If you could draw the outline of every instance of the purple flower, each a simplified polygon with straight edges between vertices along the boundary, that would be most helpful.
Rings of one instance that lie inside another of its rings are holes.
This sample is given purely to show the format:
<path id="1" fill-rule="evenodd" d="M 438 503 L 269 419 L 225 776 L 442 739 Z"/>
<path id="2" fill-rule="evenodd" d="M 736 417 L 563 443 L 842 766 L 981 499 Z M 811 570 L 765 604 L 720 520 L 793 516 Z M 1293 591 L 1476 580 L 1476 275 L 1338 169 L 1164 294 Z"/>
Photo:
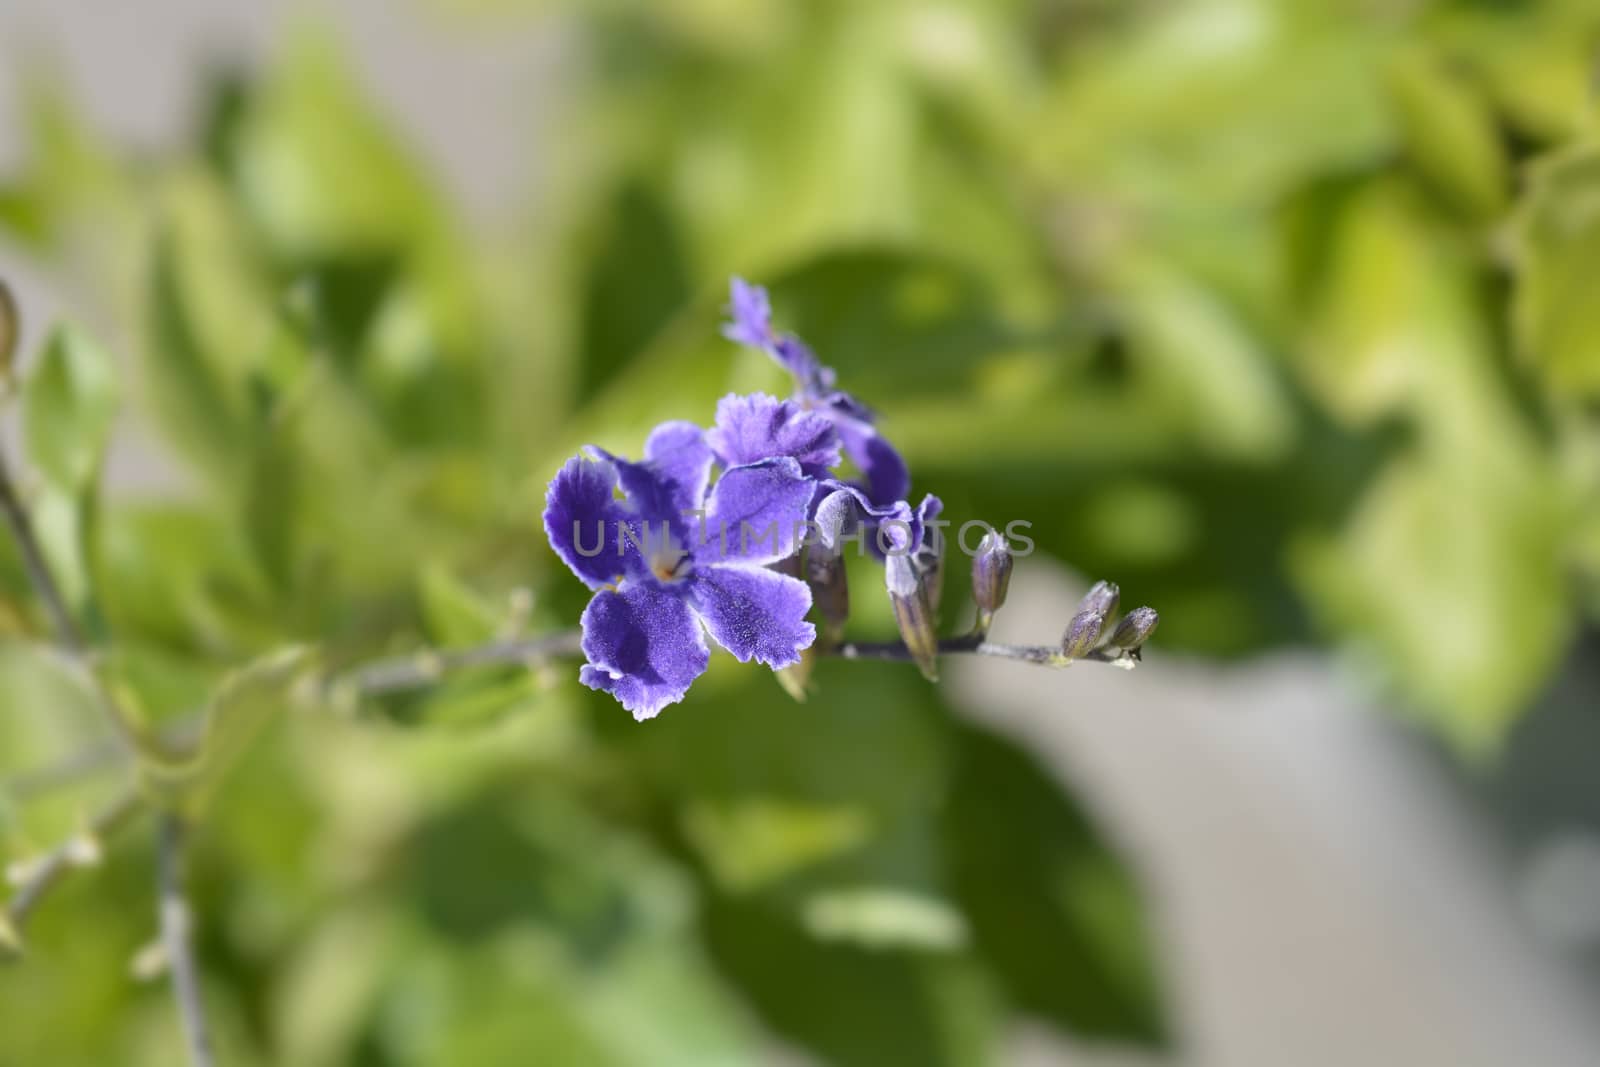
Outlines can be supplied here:
<path id="1" fill-rule="evenodd" d="M 707 435 L 707 440 L 718 462 L 729 468 L 780 456 L 787 456 L 796 460 L 807 477 L 825 479 L 829 469 L 841 463 L 840 442 L 834 426 L 828 419 L 789 400 L 782 401 L 765 394 L 757 393 L 749 396 L 729 395 L 719 401 L 714 428 Z"/>
<path id="2" fill-rule="evenodd" d="M 729 311 L 733 320 L 722 329 L 725 336 L 738 343 L 761 349 L 791 373 L 796 383 L 796 398 L 802 407 L 816 412 L 833 424 L 844 452 L 863 476 L 862 487 L 875 506 L 888 506 L 903 498 L 911 488 L 908 467 L 896 449 L 876 431 L 874 413 L 849 394 L 835 388 L 836 372 L 821 364 L 807 346 L 795 335 L 779 335 L 772 325 L 770 300 L 766 290 L 736 277 L 732 279 Z"/>
<path id="3" fill-rule="evenodd" d="M 640 721 L 679 701 L 710 661 L 704 631 L 741 661 L 757 660 L 776 669 L 794 664 L 816 636 L 805 618 L 812 599 L 805 583 L 765 567 L 792 554 L 814 489 L 795 458 L 783 456 L 730 468 L 711 486 L 712 451 L 698 426 L 668 422 L 649 435 L 642 464 L 593 449 L 568 461 L 549 486 L 543 518 L 552 548 L 595 593 L 582 618 L 585 664 L 579 679 L 591 688 L 610 692 Z"/>

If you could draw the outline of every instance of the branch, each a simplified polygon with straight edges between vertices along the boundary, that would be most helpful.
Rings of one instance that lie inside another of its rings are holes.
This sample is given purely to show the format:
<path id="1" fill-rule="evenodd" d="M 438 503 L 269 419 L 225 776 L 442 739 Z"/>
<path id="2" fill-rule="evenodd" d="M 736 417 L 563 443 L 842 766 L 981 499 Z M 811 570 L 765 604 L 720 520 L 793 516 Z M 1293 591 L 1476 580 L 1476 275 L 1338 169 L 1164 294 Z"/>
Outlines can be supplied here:
<path id="1" fill-rule="evenodd" d="M 1098 648 L 1076 659 L 1064 655 L 1059 647 L 1010 645 L 990 642 L 980 637 L 970 636 L 942 639 L 937 647 L 941 655 L 966 654 L 1007 659 L 1041 666 L 1063 668 L 1081 660 L 1109 664 L 1131 670 L 1139 660 L 1138 653 L 1112 648 Z M 868 660 L 902 662 L 914 662 L 911 651 L 901 642 L 844 642 L 833 646 L 818 648 L 816 654 L 851 660 Z"/>
<path id="2" fill-rule="evenodd" d="M 194 1067 L 214 1067 L 215 1059 L 200 984 L 198 967 L 193 944 L 193 916 L 183 885 L 183 871 L 187 829 L 181 817 L 169 812 L 162 816 L 159 829 L 157 865 L 158 871 L 158 904 L 161 935 L 190 1064 Z"/>
<path id="3" fill-rule="evenodd" d="M 45 897 L 72 871 L 98 862 L 105 841 L 128 823 L 140 809 L 142 797 L 131 788 L 119 794 L 93 817 L 83 832 L 65 841 L 46 854 L 24 865 L 17 880 L 17 889 L 7 904 L 0 927 L 0 941 L 12 940 L 12 950 L 21 950 L 20 937 L 27 920 Z"/>
<path id="4" fill-rule="evenodd" d="M 540 665 L 554 659 L 581 655 L 582 631 L 572 630 L 533 638 L 503 639 L 482 645 L 450 650 L 426 650 L 357 666 L 333 681 L 332 687 L 351 686 L 361 695 L 377 695 L 423 687 L 434 683 L 449 672 L 473 667 L 503 664 Z"/>

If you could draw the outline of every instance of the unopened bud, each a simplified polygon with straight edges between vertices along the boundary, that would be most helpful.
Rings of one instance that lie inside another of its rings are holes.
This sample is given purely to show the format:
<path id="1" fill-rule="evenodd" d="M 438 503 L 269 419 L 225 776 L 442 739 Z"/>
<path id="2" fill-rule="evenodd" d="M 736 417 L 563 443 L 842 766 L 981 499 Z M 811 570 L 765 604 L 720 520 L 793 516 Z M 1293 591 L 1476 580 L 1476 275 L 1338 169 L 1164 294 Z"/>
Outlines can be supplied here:
<path id="1" fill-rule="evenodd" d="M 1120 594 L 1119 586 L 1111 582 L 1102 580 L 1095 583 L 1080 601 L 1076 610 L 1076 614 L 1091 613 L 1100 615 L 1102 620 L 1112 617 L 1116 612 Z"/>
<path id="2" fill-rule="evenodd" d="M 988 633 L 994 614 L 1005 604 L 1014 559 L 1005 538 L 997 532 L 990 532 L 981 542 L 972 567 L 972 591 L 978 614 L 977 627 L 981 633 Z"/>
<path id="3" fill-rule="evenodd" d="M 930 681 L 937 681 L 938 638 L 926 584 L 910 557 L 905 555 L 891 555 L 886 560 L 886 580 L 891 601 L 902 639 L 922 674 Z"/>
<path id="4" fill-rule="evenodd" d="M 915 557 L 919 571 L 922 576 L 931 612 L 937 617 L 942 595 L 945 559 L 945 544 L 943 538 L 937 538 L 935 545 L 925 546 Z"/>
<path id="5" fill-rule="evenodd" d="M 815 647 L 808 647 L 801 652 L 799 661 L 791 666 L 776 671 L 775 676 L 782 687 L 796 702 L 804 703 L 808 695 L 810 679 L 815 663 Z"/>
<path id="6" fill-rule="evenodd" d="M 1073 617 L 1063 637 L 1062 646 L 1062 654 L 1069 659 L 1076 659 L 1084 657 L 1095 648 L 1105 621 L 1104 616 L 1092 610 L 1084 610 Z"/>
<path id="7" fill-rule="evenodd" d="M 840 638 L 849 614 L 849 594 L 846 567 L 843 557 L 818 545 L 807 551 L 804 568 L 806 580 L 811 589 L 815 606 L 824 625 L 823 637 L 827 643 L 836 643 Z"/>
<path id="8" fill-rule="evenodd" d="M 1144 644 L 1155 630 L 1160 619 L 1155 609 L 1146 606 L 1142 606 L 1132 610 L 1118 625 L 1107 643 L 1118 648 L 1129 650 L 1136 650 Z"/>

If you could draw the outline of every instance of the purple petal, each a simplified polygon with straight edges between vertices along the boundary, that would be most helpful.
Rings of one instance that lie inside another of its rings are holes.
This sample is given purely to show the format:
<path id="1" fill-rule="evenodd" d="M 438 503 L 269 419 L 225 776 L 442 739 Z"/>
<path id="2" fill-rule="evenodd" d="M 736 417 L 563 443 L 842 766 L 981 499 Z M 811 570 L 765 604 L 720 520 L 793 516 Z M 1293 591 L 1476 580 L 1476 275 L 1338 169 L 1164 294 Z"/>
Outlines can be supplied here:
<path id="1" fill-rule="evenodd" d="M 915 516 L 914 535 L 916 544 L 920 547 L 927 541 L 928 523 L 935 519 L 942 513 L 943 505 L 941 499 L 932 494 L 926 494 L 916 510 Z"/>
<path id="2" fill-rule="evenodd" d="M 609 463 L 579 456 L 568 461 L 549 484 L 543 518 L 545 530 L 551 546 L 577 577 L 593 590 L 613 581 L 637 562 L 637 553 L 624 537 L 620 553 L 618 529 L 629 520 L 614 498 L 617 477 L 615 468 Z"/>
<path id="3" fill-rule="evenodd" d="M 705 431 L 695 424 L 685 421 L 671 421 L 660 425 L 653 430 L 645 444 L 645 456 L 650 467 L 668 487 L 668 494 L 675 509 L 681 512 L 698 509 L 705 499 L 713 456 Z"/>
<path id="4" fill-rule="evenodd" d="M 874 527 L 881 520 L 903 514 L 909 522 L 910 516 L 909 508 L 901 502 L 882 507 L 874 505 L 859 487 L 835 481 L 819 487 L 820 500 L 813 516 L 816 527 L 814 538 L 829 550 L 838 551 L 841 539 L 852 534 L 861 526 Z"/>
<path id="5" fill-rule="evenodd" d="M 719 462 L 728 467 L 750 464 L 778 456 L 787 456 L 797 460 L 810 476 L 819 477 L 829 468 L 840 463 L 840 445 L 832 423 L 824 416 L 806 410 L 793 401 L 781 401 L 769 395 L 759 393 L 749 396 L 729 395 L 719 401 L 715 426 L 706 437 Z"/>
<path id="6" fill-rule="evenodd" d="M 754 564 L 774 562 L 792 555 L 802 533 L 816 482 L 804 477 L 796 460 L 788 457 L 780 457 L 759 463 L 731 468 L 717 481 L 706 504 L 704 538 L 696 552 L 697 559 L 710 563 L 733 560 Z"/>
<path id="7" fill-rule="evenodd" d="M 770 302 L 767 291 L 762 287 L 749 284 L 739 277 L 731 279 L 729 312 L 732 320 L 722 328 L 723 335 L 734 342 L 763 349 L 770 348 L 774 339 L 770 321 Z"/>
<path id="8" fill-rule="evenodd" d="M 623 510 L 636 529 L 643 523 L 653 531 L 668 530 L 677 544 L 689 544 L 691 524 L 685 513 L 701 508 L 704 499 L 712 456 L 701 429 L 687 422 L 668 422 L 653 431 L 646 445 L 646 462 L 633 462 L 590 445 L 586 450 L 596 459 L 611 466 L 624 494 Z"/>
<path id="9" fill-rule="evenodd" d="M 865 492 L 874 505 L 885 506 L 904 498 L 911 487 L 908 467 L 898 451 L 867 422 L 848 417 L 834 417 L 834 423 L 845 454 L 863 475 Z"/>
<path id="10" fill-rule="evenodd" d="M 680 595 L 646 581 L 627 583 L 619 593 L 604 589 L 596 594 L 582 615 L 583 649 L 589 663 L 580 669 L 580 681 L 590 688 L 611 693 L 640 721 L 654 717 L 663 707 L 681 700 L 694 680 L 707 669 L 710 654 L 700 625 Z"/>
<path id="11" fill-rule="evenodd" d="M 822 366 L 810 348 L 796 336 L 791 334 L 781 337 L 767 349 L 775 360 L 792 374 L 798 383 L 802 394 L 809 396 L 816 396 L 833 381 L 834 373 L 831 369 Z"/>
<path id="12" fill-rule="evenodd" d="M 815 627 L 804 619 L 811 605 L 811 592 L 803 581 L 766 569 L 737 566 L 709 566 L 696 571 L 692 590 L 693 605 L 714 639 L 743 663 L 754 659 L 774 669 L 792 665 L 799 660 L 800 651 L 810 646 L 815 637 Z"/>
<path id="13" fill-rule="evenodd" d="M 880 520 L 883 528 L 883 544 L 889 546 L 890 555 L 909 555 L 924 547 L 928 539 L 929 531 L 927 524 L 938 517 L 942 510 L 942 501 L 932 494 L 927 493 L 914 512 L 905 501 L 892 506 L 890 515 Z"/>

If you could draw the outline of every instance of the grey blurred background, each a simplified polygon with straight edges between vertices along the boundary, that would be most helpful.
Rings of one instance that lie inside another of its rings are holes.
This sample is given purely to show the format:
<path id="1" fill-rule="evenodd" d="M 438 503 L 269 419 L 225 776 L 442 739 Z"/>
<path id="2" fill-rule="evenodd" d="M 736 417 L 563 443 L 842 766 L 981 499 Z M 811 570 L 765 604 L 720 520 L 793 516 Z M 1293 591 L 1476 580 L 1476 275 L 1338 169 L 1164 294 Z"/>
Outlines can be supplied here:
<path id="1" fill-rule="evenodd" d="M 1498 766 L 1465 777 L 1389 713 L 1338 663 L 1299 654 L 1223 670 L 1156 654 L 1134 675 L 1080 668 L 1064 687 L 1055 676 L 1012 671 L 1003 663 L 962 663 L 950 671 L 973 714 L 1001 726 L 1081 784 L 1152 885 L 1187 1063 L 1209 1067 L 1474 1067 L 1595 1065 L 1600 1038 L 1594 983 L 1600 950 L 1600 791 L 1594 772 L 1600 740 L 1579 695 L 1595 686 L 1559 683 L 1521 725 Z M 543 106 L 563 89 L 564 36 L 558 20 L 531 29 L 430 19 L 426 6 L 350 0 L 317 11 L 338 26 L 362 79 L 482 226 L 537 189 L 542 160 L 563 151 L 540 127 Z M 0 115 L 11 115 L 23 66 L 45 55 L 58 67 L 90 116 L 133 147 L 160 147 L 186 129 L 198 100 L 193 72 L 218 62 L 259 63 L 305 6 L 246 0 L 153 0 L 127 6 L 83 0 L 5 0 L 0 5 Z M 1018 576 L 999 639 L 1046 631 L 1068 614 L 1084 579 L 1036 558 Z M 112 462 L 113 487 L 159 488 L 174 476 L 149 436 L 124 425 Z M 0 266 L 36 311 L 29 328 L 74 298 L 69 284 L 30 276 L 0 248 Z M 1015 1035 L 1016 1063 L 1128 1063 L 1029 1032 Z M 0 170 L 16 165 L 19 142 L 11 120 L 0 125 Z M 1594 672 L 1589 640 L 1566 668 L 1569 681 Z"/>

